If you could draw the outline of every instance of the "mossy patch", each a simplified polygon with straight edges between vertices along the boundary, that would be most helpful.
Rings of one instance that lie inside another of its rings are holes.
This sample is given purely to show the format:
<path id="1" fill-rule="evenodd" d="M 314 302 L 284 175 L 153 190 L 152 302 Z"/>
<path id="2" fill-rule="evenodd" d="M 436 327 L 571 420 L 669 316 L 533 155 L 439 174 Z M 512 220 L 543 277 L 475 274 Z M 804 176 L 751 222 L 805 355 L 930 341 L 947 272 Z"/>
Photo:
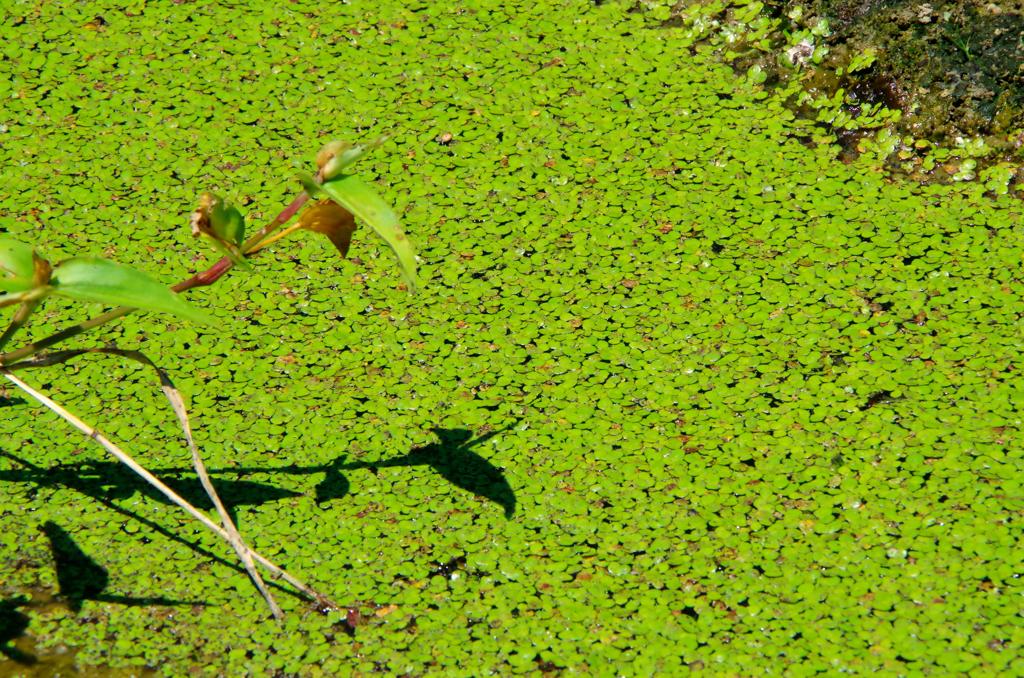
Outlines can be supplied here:
<path id="1" fill-rule="evenodd" d="M 873 48 L 879 54 L 874 76 L 887 78 L 900 92 L 904 112 L 903 129 L 933 140 L 950 140 L 956 136 L 986 137 L 1019 133 L 1024 127 L 1024 46 L 1019 39 L 1024 30 L 1024 6 L 1017 1 L 997 2 L 920 3 L 903 0 L 864 2 L 822 0 L 808 3 L 768 3 L 788 9 L 803 4 L 807 15 L 827 18 L 830 29 L 829 44 L 844 46 L 851 54 Z"/>
<path id="2" fill-rule="evenodd" d="M 836 148 L 838 158 L 846 163 L 865 153 L 885 160 L 887 170 L 930 184 L 978 180 L 994 193 L 1008 192 L 1019 184 L 1024 133 L 1017 101 L 1023 94 L 1016 71 L 1024 57 L 1011 24 L 1021 22 L 1020 16 L 989 3 L 983 12 L 996 23 L 964 19 L 983 10 L 921 7 L 902 2 L 858 3 L 722 2 L 693 2 L 663 3 L 650 0 L 650 15 L 658 25 L 683 28 L 692 36 L 719 35 L 725 39 L 712 42 L 716 54 L 732 65 L 737 75 L 777 89 L 776 96 L 788 96 L 791 109 L 811 127 L 803 141 Z M 998 41 L 1002 47 L 964 56 L 949 39 L 953 17 L 978 45 Z M 907 12 L 928 21 L 907 28 Z"/>

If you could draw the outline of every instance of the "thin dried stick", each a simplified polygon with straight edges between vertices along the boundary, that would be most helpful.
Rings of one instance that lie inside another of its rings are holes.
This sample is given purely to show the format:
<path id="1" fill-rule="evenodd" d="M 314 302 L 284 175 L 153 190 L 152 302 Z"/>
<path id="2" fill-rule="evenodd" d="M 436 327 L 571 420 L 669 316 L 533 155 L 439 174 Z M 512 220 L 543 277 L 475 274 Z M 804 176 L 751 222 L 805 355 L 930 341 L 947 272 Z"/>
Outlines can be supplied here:
<path id="1" fill-rule="evenodd" d="M 254 564 L 250 547 L 246 545 L 213 486 L 194 440 L 183 400 L 166 373 L 146 358 L 147 362 L 154 367 L 160 376 L 161 387 L 175 412 L 181 426 L 192 456 L 193 464 L 202 485 L 215 507 L 232 546 L 243 563 L 253 582 L 268 604 L 274 617 L 281 620 L 284 616 L 282 611 L 267 588 Z"/>
<path id="2" fill-rule="evenodd" d="M 63 362 L 82 353 L 101 353 L 121 356 L 152 367 L 157 373 L 164 393 L 176 415 L 191 453 L 194 467 L 205 491 L 215 507 L 232 546 L 241 560 L 254 584 L 263 596 L 276 619 L 283 619 L 283 613 L 262 579 L 253 561 L 250 547 L 246 545 L 212 484 L 193 437 L 187 412 L 183 399 L 166 372 L 140 351 L 128 350 L 108 347 L 104 348 L 60 352 L 47 357 L 55 358 L 54 362 Z"/>
<path id="3" fill-rule="evenodd" d="M 14 375 L 6 368 L 0 368 L 0 373 L 26 393 L 103 447 L 115 457 L 171 501 L 183 509 L 220 537 L 231 543 L 231 537 L 225 529 L 218 525 L 150 473 L 130 456 L 96 429 L 90 426 L 51 399 L 34 389 Z M 337 609 L 337 605 L 327 597 L 311 588 L 254 550 L 248 549 L 254 559 L 271 572 L 273 578 L 281 578 L 322 606 Z"/>

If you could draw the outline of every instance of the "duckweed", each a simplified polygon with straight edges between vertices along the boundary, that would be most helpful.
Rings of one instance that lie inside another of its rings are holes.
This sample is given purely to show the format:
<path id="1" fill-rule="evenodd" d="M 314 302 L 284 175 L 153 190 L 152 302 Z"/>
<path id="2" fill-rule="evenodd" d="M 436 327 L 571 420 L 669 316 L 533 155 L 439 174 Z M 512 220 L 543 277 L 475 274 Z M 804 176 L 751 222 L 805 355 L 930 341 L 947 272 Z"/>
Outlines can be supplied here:
<path id="1" fill-rule="evenodd" d="M 294 155 L 336 136 L 392 139 L 359 167 L 398 211 L 421 259 L 420 294 L 401 291 L 391 254 L 370 238 L 356 238 L 347 261 L 320 237 L 283 241 L 260 267 L 189 296 L 218 321 L 202 328 L 165 316 L 127 316 L 109 335 L 79 339 L 139 347 L 170 370 L 187 399 L 214 481 L 251 545 L 353 609 L 323 614 L 281 592 L 288 620 L 275 624 L 226 549 L 51 416 L 9 391 L 0 394 L 0 674 L 27 673 L 30 660 L 71 647 L 77 666 L 166 674 L 423 675 L 763 672 L 1020 673 L 1021 464 L 1021 203 L 975 182 L 926 186 L 890 178 L 872 153 L 844 165 L 831 147 L 805 143 L 808 130 L 769 83 L 737 75 L 715 52 L 725 35 L 668 25 L 625 2 L 259 3 L 239 9 L 203 0 L 191 3 L 13 3 L 2 20 L 0 230 L 63 257 L 93 254 L 128 262 L 167 283 L 206 264 L 187 231 L 188 213 L 201 191 L 215 191 L 239 206 L 281 204 L 298 185 L 282 182 L 311 161 Z M 82 413 L 197 503 L 202 495 L 159 393 L 144 372 L 97 358 L 32 374 L 38 387 Z M 67 322 L 58 303 L 33 331 L 41 336 Z M 68 587 L 84 571 L 92 584 Z"/>

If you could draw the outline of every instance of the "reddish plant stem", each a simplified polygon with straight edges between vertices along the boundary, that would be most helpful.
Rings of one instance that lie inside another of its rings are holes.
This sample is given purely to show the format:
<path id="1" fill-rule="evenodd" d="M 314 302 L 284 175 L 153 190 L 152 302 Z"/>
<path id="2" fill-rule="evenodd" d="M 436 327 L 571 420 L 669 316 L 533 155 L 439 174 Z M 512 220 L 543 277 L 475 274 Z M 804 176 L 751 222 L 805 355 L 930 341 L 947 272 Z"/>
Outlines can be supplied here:
<path id="1" fill-rule="evenodd" d="M 123 306 L 64 329 L 14 351 L 0 355 L 0 365 L 10 365 L 58 343 L 133 312 L 136 308 Z M 310 197 L 303 191 L 271 221 L 243 243 L 241 248 L 243 252 L 248 253 L 273 231 L 289 221 L 305 204 Z M 213 284 L 232 268 L 233 263 L 225 256 L 206 270 L 176 284 L 171 288 L 175 293 Z M 319 181 L 321 177 L 319 171 L 315 180 Z"/>
<path id="2" fill-rule="evenodd" d="M 310 198 L 304 191 L 298 196 L 272 220 L 242 244 L 241 249 L 245 254 L 249 254 L 269 234 L 290 220 Z M 224 257 L 208 269 L 174 285 L 171 289 L 175 292 L 181 292 L 198 287 L 211 285 L 232 268 L 233 264 L 228 257 Z"/>
<path id="3" fill-rule="evenodd" d="M 206 286 L 214 283 L 224 274 L 232 268 L 233 264 L 228 257 L 224 257 L 208 269 L 196 274 L 187 280 L 183 280 L 171 287 L 172 291 L 177 292 L 181 292 L 198 287 Z"/>
<path id="4" fill-rule="evenodd" d="M 273 231 L 287 222 L 302 208 L 309 199 L 309 196 L 304 190 L 270 222 L 243 243 L 242 248 L 243 252 L 248 253 Z M 314 180 L 319 183 L 322 179 L 319 170 Z"/>

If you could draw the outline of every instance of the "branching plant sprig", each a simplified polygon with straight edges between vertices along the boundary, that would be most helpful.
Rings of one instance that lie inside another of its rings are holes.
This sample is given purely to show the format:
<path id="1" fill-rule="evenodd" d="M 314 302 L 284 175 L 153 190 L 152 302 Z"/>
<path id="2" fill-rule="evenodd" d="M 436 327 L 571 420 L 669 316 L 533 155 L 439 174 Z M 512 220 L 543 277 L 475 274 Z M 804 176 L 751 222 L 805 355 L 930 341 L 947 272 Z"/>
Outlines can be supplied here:
<path id="1" fill-rule="evenodd" d="M 204 193 L 190 221 L 193 235 L 207 239 L 223 257 L 212 266 L 168 288 L 133 268 L 95 257 L 76 257 L 53 265 L 30 246 L 0 234 L 0 307 L 16 306 L 15 314 L 0 338 L 0 350 L 22 329 L 42 302 L 52 295 L 88 303 L 101 303 L 115 308 L 0 356 L 0 375 L 96 442 L 169 499 L 231 545 L 276 619 L 284 615 L 256 568 L 258 564 L 316 602 L 319 609 L 337 608 L 331 599 L 300 581 L 245 544 L 212 484 L 194 440 L 184 402 L 167 373 L 141 352 L 111 347 L 41 353 L 46 349 L 138 310 L 168 312 L 191 321 L 208 322 L 208 316 L 179 298 L 178 293 L 213 284 L 234 267 L 250 268 L 249 259 L 268 245 L 301 229 L 324 234 L 345 257 L 358 218 L 378 234 L 394 252 L 407 288 L 413 292 L 417 287 L 415 254 L 393 211 L 366 182 L 348 172 L 352 163 L 385 139 L 367 145 L 330 142 L 318 153 L 316 175 L 300 177 L 305 189 L 272 220 L 246 239 L 244 215 L 229 203 L 213 193 Z M 55 365 L 79 356 L 94 354 L 113 355 L 152 367 L 180 425 L 197 474 L 220 519 L 221 526 L 179 496 L 102 433 L 13 374 L 16 370 Z M 278 230 L 298 215 L 297 221 L 285 230 Z"/>

